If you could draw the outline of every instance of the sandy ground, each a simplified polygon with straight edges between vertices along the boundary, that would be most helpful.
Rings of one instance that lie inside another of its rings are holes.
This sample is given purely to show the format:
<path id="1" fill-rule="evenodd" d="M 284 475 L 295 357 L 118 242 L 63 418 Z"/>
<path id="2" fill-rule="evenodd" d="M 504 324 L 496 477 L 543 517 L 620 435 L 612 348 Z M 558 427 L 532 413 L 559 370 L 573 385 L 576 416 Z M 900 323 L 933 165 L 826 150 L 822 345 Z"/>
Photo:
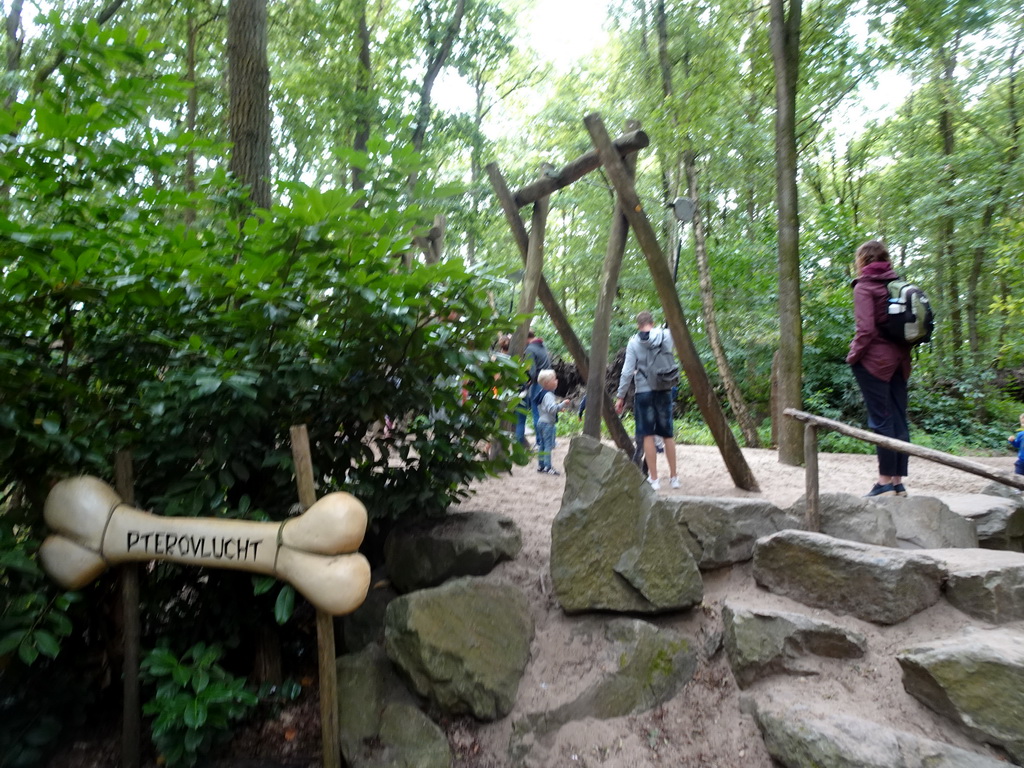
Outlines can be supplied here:
<path id="1" fill-rule="evenodd" d="M 590 720 L 571 724 L 537 744 L 527 764 L 538 766 L 605 766 L 623 768 L 669 766 L 769 768 L 772 764 L 752 718 L 741 713 L 739 692 L 719 644 L 723 601 L 777 608 L 828 618 L 868 637 L 869 655 L 857 661 L 812 660 L 807 676 L 775 677 L 756 684 L 744 692 L 862 717 L 892 727 L 980 752 L 986 751 L 904 692 L 894 652 L 920 642 L 955 633 L 972 622 L 943 601 L 896 627 L 878 627 L 847 616 L 834 616 L 773 595 L 755 585 L 748 565 L 705 574 L 705 601 L 699 608 L 683 613 L 645 618 L 661 626 L 671 627 L 693 639 L 701 657 L 695 677 L 675 698 L 654 710 L 638 715 L 605 721 Z M 615 667 L 599 629 L 610 615 L 565 616 L 552 593 L 548 569 L 551 524 L 560 506 L 565 476 L 538 475 L 535 463 L 478 483 L 462 508 L 497 512 L 514 518 L 523 533 L 524 549 L 515 561 L 501 564 L 489 577 L 518 585 L 530 599 L 536 626 L 531 659 L 519 688 L 516 708 L 508 718 L 486 725 L 467 720 L 447 724 L 461 767 L 505 766 L 513 722 L 530 713 L 550 709 L 573 699 L 605 669 Z M 775 451 L 743 449 L 761 490 L 758 494 L 735 489 L 717 447 L 680 446 L 677 453 L 681 490 L 661 489 L 660 494 L 764 498 L 785 509 L 804 493 L 804 469 L 779 464 Z M 864 494 L 875 480 L 876 462 L 872 455 L 820 455 L 820 491 Z M 912 457 L 906 485 L 910 494 L 977 492 L 990 481 Z M 570 440 L 559 439 L 553 465 L 561 471 Z M 1012 457 L 976 460 L 1012 473 Z M 669 476 L 662 454 L 659 474 Z"/>

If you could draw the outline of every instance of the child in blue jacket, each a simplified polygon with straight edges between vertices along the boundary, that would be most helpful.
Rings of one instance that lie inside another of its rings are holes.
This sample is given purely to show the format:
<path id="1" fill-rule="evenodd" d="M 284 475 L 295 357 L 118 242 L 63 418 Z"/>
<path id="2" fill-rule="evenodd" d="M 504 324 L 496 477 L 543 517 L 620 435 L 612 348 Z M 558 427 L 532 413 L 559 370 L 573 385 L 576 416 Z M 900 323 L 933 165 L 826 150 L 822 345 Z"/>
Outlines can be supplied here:
<path id="1" fill-rule="evenodd" d="M 1021 430 L 1014 435 L 1008 438 L 1009 445 L 1018 451 L 1018 457 L 1015 463 L 1015 473 L 1019 475 L 1024 475 L 1024 414 L 1020 414 L 1020 420 Z"/>

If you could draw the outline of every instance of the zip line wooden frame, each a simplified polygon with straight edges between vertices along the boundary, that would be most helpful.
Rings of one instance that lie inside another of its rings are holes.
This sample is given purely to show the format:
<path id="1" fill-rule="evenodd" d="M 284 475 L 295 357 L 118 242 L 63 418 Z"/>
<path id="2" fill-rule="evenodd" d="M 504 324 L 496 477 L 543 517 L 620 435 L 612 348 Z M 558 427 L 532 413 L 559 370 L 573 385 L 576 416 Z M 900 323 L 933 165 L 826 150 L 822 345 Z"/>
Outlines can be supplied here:
<path id="1" fill-rule="evenodd" d="M 711 431 L 735 486 L 747 491 L 759 491 L 759 487 L 726 420 L 692 340 L 666 258 L 634 186 L 636 153 L 649 145 L 649 137 L 633 122 L 628 133 L 612 141 L 598 113 L 592 113 L 583 119 L 595 149 L 566 164 L 559 172 L 545 166 L 541 178 L 512 194 L 495 162 L 485 168 L 525 265 L 519 310 L 528 319 L 515 330 L 509 350 L 513 356 L 522 356 L 531 319 L 539 298 L 587 385 L 587 410 L 583 432 L 599 439 L 602 415 L 616 446 L 632 455 L 635 448 L 604 390 L 604 377 L 608 359 L 610 318 L 629 229 L 633 231 L 644 254 L 683 369 L 705 422 Z M 591 354 L 587 353 L 543 276 L 544 235 L 550 195 L 602 166 L 615 189 L 616 199 L 593 326 Z M 519 209 L 532 203 L 531 228 L 528 232 Z"/>

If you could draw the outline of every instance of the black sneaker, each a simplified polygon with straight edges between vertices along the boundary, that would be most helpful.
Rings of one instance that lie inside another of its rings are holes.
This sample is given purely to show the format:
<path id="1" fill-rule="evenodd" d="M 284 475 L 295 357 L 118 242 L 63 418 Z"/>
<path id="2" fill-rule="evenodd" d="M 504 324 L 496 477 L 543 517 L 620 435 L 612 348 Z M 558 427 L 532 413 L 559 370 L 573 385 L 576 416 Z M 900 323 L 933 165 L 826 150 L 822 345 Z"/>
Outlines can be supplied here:
<path id="1" fill-rule="evenodd" d="M 550 467 L 546 470 L 547 474 L 559 476 L 560 472 L 551 467 Z"/>
<path id="2" fill-rule="evenodd" d="M 881 496 L 895 496 L 897 493 L 896 488 L 891 484 L 880 484 L 876 483 L 871 490 L 863 497 L 865 498 Z"/>
<path id="3" fill-rule="evenodd" d="M 907 492 L 903 484 L 901 483 L 893 486 L 896 496 L 903 497 L 907 497 Z"/>

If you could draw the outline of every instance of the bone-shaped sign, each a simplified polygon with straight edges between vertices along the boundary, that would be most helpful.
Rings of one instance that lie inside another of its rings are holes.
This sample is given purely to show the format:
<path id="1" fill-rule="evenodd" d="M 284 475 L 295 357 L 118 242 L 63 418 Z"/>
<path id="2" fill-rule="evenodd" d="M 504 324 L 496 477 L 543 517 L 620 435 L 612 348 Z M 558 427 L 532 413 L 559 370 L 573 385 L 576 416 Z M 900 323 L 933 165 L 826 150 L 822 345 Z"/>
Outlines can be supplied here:
<path id="1" fill-rule="evenodd" d="M 126 504 L 112 487 L 95 477 L 83 476 L 59 481 L 48 495 L 44 508 L 45 523 L 55 532 L 44 541 L 38 553 L 44 570 L 65 589 L 80 589 L 113 564 L 136 561 L 162 560 L 178 563 L 236 569 L 274 576 L 290 583 L 317 608 L 336 616 L 354 611 L 364 600 L 370 583 L 370 563 L 357 551 L 365 532 L 367 514 L 364 505 L 350 494 L 339 492 L 323 496 L 303 514 L 280 523 L 227 519 L 164 517 L 141 511 Z"/>

